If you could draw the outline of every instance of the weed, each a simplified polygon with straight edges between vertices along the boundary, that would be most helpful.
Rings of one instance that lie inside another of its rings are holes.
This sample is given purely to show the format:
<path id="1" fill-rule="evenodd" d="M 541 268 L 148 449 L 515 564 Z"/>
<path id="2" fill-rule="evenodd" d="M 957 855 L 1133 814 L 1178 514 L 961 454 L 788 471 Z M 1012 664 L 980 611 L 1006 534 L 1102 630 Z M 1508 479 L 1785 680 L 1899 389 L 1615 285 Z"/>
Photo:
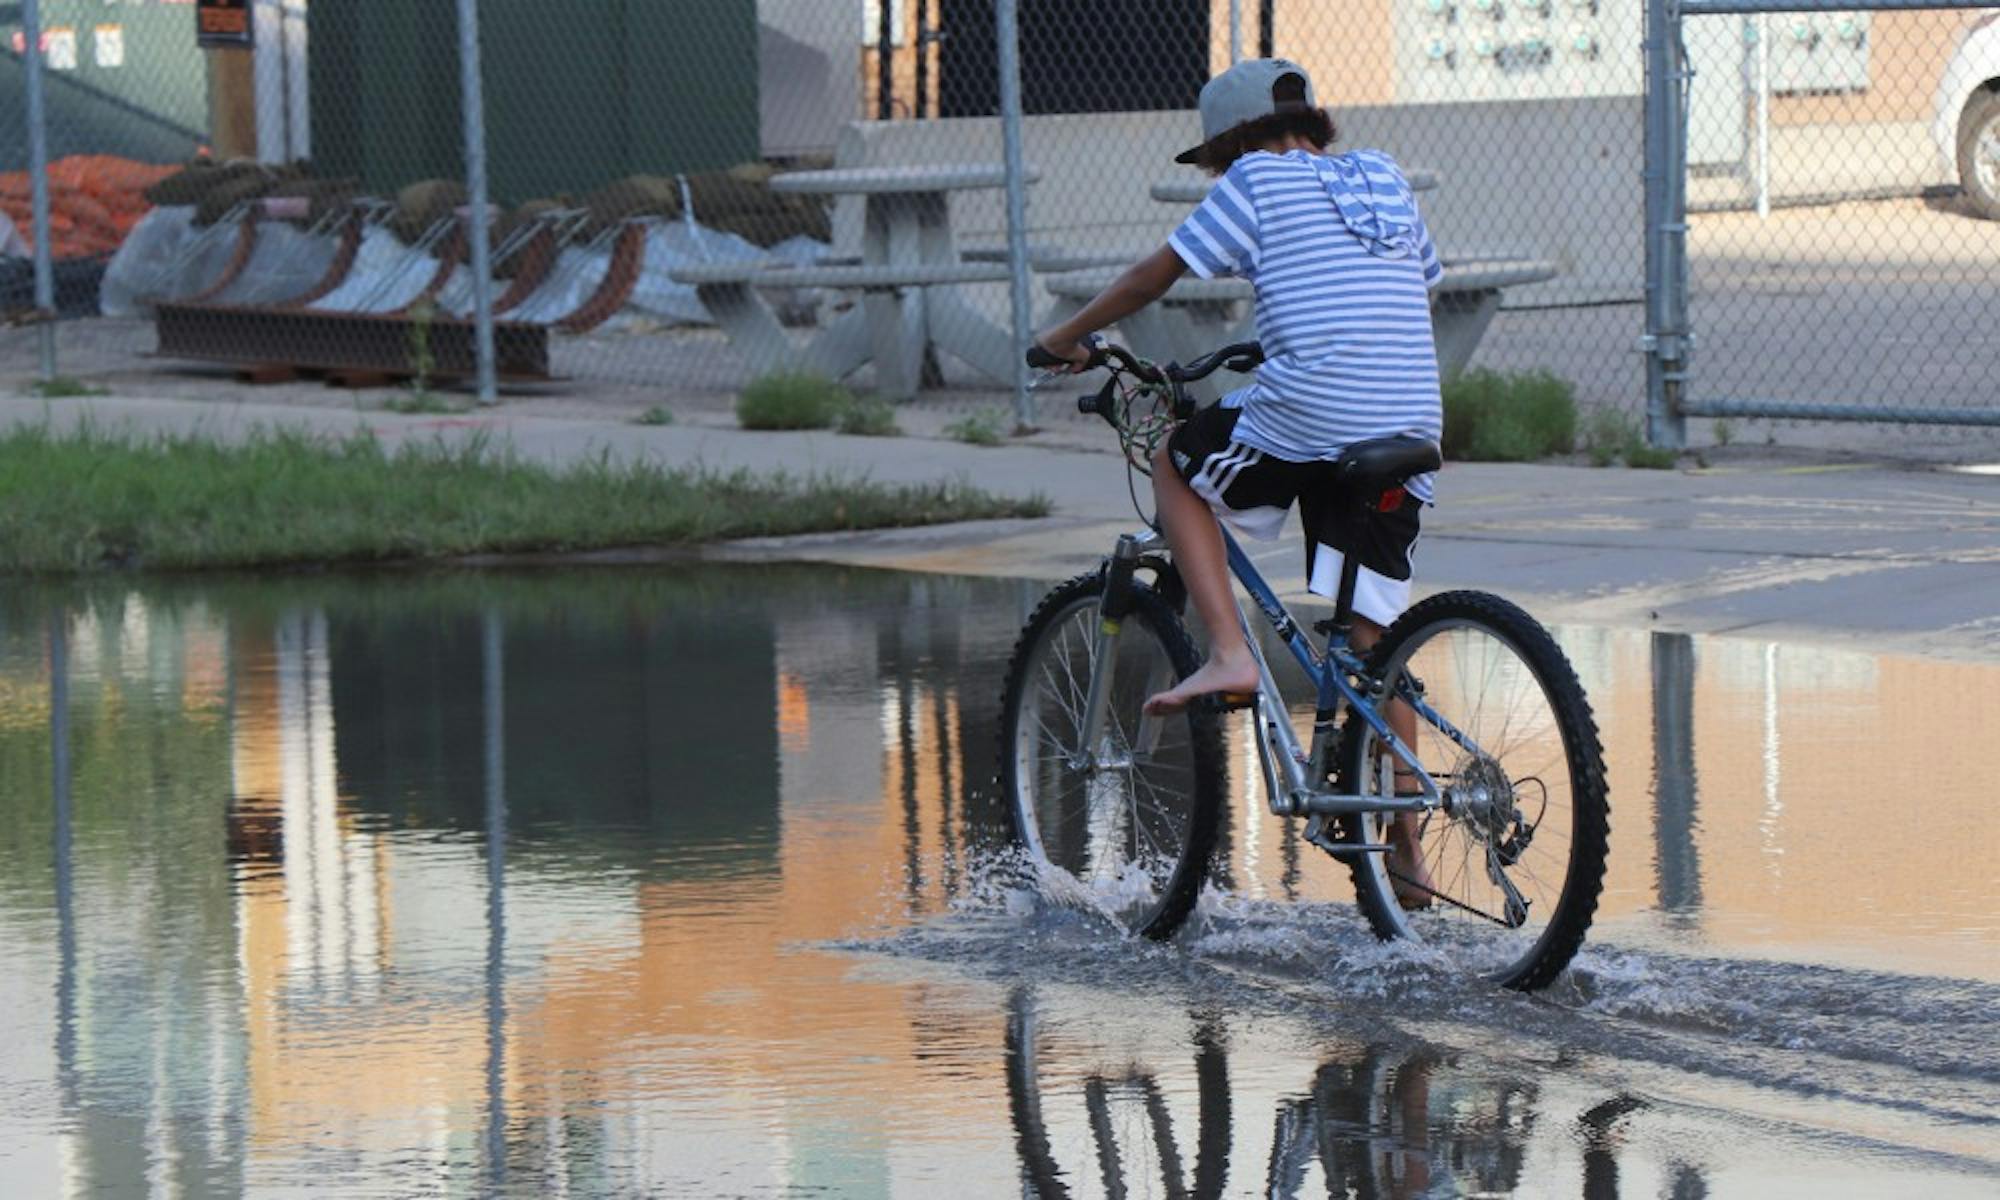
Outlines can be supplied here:
<path id="1" fill-rule="evenodd" d="M 412 305 L 409 311 L 410 322 L 408 336 L 409 363 L 412 373 L 411 392 L 421 398 L 430 396 L 431 374 L 436 365 L 431 343 L 432 327 L 436 317 L 436 307 L 426 300 Z"/>
<path id="2" fill-rule="evenodd" d="M 1719 418 L 1714 420 L 1712 428 L 1713 437 L 1718 447 L 1726 447 L 1730 445 L 1734 437 L 1734 425 L 1728 418 Z"/>
<path id="3" fill-rule="evenodd" d="M 383 401 L 384 410 L 409 415 L 424 415 L 447 414 L 463 410 L 449 398 L 429 389 L 414 389 L 392 394 Z"/>
<path id="4" fill-rule="evenodd" d="M 843 434 L 862 436 L 900 436 L 903 431 L 896 420 L 893 405 L 877 397 L 855 398 L 839 416 L 837 428 Z"/>
<path id="5" fill-rule="evenodd" d="M 665 426 L 675 424 L 675 415 L 671 409 L 660 405 L 656 405 L 648 408 L 633 419 L 636 424 L 648 426 Z"/>
<path id="6" fill-rule="evenodd" d="M 739 395 L 735 408 L 742 428 L 763 430 L 822 429 L 831 427 L 854 402 L 851 394 L 830 379 L 809 373 L 774 373 L 752 381 Z"/>
<path id="7" fill-rule="evenodd" d="M 1617 460 L 1626 445 L 1637 440 L 1637 431 L 1630 417 L 1619 409 L 1607 407 L 1592 409 L 1585 421 L 1578 447 L 1585 452 L 1594 467 L 1607 467 Z"/>
<path id="8" fill-rule="evenodd" d="M 1003 443 L 1009 415 L 1000 410 L 989 408 L 980 410 L 945 426 L 943 432 L 955 440 L 978 446 L 997 446 Z"/>
<path id="9" fill-rule="evenodd" d="M 1667 469 L 1674 465 L 1678 457 L 1675 451 L 1648 446 L 1635 418 L 1622 410 L 1608 407 L 1594 410 L 1586 421 L 1581 446 L 1593 466 L 1603 467 L 1621 459 L 1629 467 L 1643 469 Z"/>
<path id="10" fill-rule="evenodd" d="M 1668 449 L 1649 446 L 1642 443 L 1635 443 L 1625 448 L 1623 454 L 1625 462 L 1628 467 L 1640 469 L 1672 469 L 1679 458 L 1676 452 Z"/>
<path id="11" fill-rule="evenodd" d="M 37 380 L 29 385 L 29 392 L 45 399 L 99 396 L 109 395 L 109 389 L 67 376 L 58 376 L 48 380 Z"/>
<path id="12" fill-rule="evenodd" d="M 1444 386 L 1444 456 L 1459 461 L 1528 461 L 1572 450 L 1575 441 L 1577 413 L 1573 386 L 1546 370 L 1514 375 L 1477 368 L 1452 377 Z"/>

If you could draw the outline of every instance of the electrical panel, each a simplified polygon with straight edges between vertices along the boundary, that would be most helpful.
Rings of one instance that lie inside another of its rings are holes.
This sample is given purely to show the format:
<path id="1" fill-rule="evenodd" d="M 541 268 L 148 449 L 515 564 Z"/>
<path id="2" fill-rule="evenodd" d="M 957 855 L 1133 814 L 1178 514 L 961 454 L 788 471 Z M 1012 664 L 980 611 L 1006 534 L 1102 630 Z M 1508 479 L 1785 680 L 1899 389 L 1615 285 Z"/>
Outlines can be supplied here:
<path id="1" fill-rule="evenodd" d="M 1403 104 L 1639 94 L 1643 87 L 1644 0 L 1393 0 L 1396 99 Z M 1770 14 L 1768 21 L 1770 86 L 1774 93 L 1862 90 L 1868 86 L 1870 18 L 1865 12 Z M 1709 84 L 1734 90 L 1735 54 L 1717 54 L 1724 45 L 1736 43 L 1739 18 L 1689 18 L 1687 39 L 1707 43 L 1700 51 L 1690 46 L 1691 57 L 1708 59 L 1711 70 L 1727 61 L 1723 79 L 1710 78 Z M 1755 48 L 1748 33 L 1740 39 L 1746 58 Z M 1733 31 L 1725 37 L 1712 31 L 1726 25 Z"/>
<path id="2" fill-rule="evenodd" d="M 1394 0 L 1397 99 L 1404 104 L 1637 94 L 1642 89 L 1643 63 L 1640 51 L 1644 0 Z"/>
<path id="3" fill-rule="evenodd" d="M 1771 91 L 1782 94 L 1860 91 L 1869 85 L 1871 15 L 1863 12 L 1776 13 L 1767 16 L 1769 73 Z"/>

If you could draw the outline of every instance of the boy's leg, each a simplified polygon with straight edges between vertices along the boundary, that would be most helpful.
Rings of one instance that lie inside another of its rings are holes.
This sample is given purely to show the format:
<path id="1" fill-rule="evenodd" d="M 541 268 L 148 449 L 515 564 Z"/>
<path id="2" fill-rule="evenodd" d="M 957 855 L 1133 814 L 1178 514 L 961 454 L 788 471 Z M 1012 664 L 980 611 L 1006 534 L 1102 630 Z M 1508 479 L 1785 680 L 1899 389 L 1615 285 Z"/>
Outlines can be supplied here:
<path id="1" fill-rule="evenodd" d="M 1194 673 L 1174 687 L 1148 699 L 1144 711 L 1157 715 L 1178 711 L 1198 696 L 1219 692 L 1254 693 L 1259 683 L 1259 673 L 1245 641 L 1228 574 L 1226 552 L 1219 524 L 1207 501 L 1191 489 L 1176 470 L 1165 447 L 1155 454 L 1153 472 L 1157 509 L 1178 571 L 1209 634 L 1209 659 Z"/>
<path id="2" fill-rule="evenodd" d="M 1406 908 L 1422 908 L 1431 905 L 1431 896 L 1421 889 L 1435 887 L 1423 860 L 1419 831 L 1421 819 L 1415 814 L 1404 813 L 1395 817 L 1389 825 L 1386 838 L 1392 849 L 1389 853 L 1389 865 L 1397 874 L 1419 886 L 1413 887 L 1392 879 L 1399 902 Z M 1386 708 L 1385 719 L 1396 736 L 1407 746 L 1416 749 L 1417 718 L 1413 709 L 1401 700 L 1393 698 Z M 1381 626 L 1357 614 L 1353 619 L 1352 640 L 1357 650 L 1366 654 L 1385 632 Z M 1394 791 L 1399 795 L 1421 794 L 1421 784 L 1410 775 L 1412 769 L 1396 761 Z"/>

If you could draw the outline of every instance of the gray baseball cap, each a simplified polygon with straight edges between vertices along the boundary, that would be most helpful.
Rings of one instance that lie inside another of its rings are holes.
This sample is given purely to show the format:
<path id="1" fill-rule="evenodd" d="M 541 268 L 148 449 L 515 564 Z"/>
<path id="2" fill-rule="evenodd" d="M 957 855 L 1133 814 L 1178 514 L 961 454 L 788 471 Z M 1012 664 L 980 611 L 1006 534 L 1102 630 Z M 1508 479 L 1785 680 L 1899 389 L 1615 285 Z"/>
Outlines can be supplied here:
<path id="1" fill-rule="evenodd" d="M 1208 81 L 1201 90 L 1198 103 L 1202 124 L 1203 144 L 1245 122 L 1286 112 L 1305 111 L 1317 107 L 1310 79 L 1301 65 L 1279 58 L 1242 60 Z M 1175 162 L 1187 164 L 1195 163 L 1200 149 L 1199 145 L 1177 156 Z"/>

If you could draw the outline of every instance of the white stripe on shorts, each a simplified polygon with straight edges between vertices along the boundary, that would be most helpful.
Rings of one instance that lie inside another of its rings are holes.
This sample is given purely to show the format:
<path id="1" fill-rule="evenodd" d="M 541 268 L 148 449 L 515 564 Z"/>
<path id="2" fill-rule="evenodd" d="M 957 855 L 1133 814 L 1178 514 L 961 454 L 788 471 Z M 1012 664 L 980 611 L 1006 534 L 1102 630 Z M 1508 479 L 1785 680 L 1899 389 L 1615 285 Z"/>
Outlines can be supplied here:
<path id="1" fill-rule="evenodd" d="M 1265 457 L 1263 451 L 1247 448 L 1248 452 L 1247 457 L 1232 467 L 1226 476 L 1217 488 L 1218 495 L 1226 493 L 1244 469 L 1256 465 Z"/>
<path id="2" fill-rule="evenodd" d="M 1244 456 L 1254 453 L 1250 448 L 1233 442 L 1229 447 L 1219 454 L 1211 455 L 1190 482 L 1190 487 L 1213 505 L 1222 504 L 1220 497 L 1227 485 L 1218 486 L 1215 479 L 1219 474 L 1237 465 Z"/>

